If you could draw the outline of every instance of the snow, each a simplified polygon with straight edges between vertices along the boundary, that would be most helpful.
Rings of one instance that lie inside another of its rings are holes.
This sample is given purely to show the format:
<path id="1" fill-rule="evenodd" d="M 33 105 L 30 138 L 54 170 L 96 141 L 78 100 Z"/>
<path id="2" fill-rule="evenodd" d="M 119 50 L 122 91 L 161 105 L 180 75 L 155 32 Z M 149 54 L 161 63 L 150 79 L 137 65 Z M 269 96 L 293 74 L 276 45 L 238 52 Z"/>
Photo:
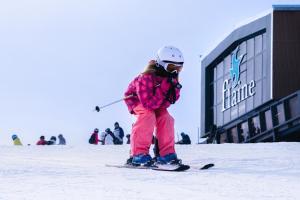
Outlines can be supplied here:
<path id="1" fill-rule="evenodd" d="M 64 199 L 81 200 L 87 199 L 132 200 L 138 199 L 145 200 L 185 199 L 190 200 L 202 199 L 206 200 L 261 199 L 277 200 L 282 199 L 299 199 L 300 191 L 300 155 L 300 143 L 265 143 L 261 144 L 224 144 L 176 146 L 177 153 L 186 163 L 191 165 L 192 169 L 186 172 L 161 172 L 150 170 L 124 169 L 105 167 L 105 164 L 117 164 L 125 162 L 129 152 L 129 145 L 115 146 L 94 146 L 90 145 L 80 146 L 0 146 L 0 200 Z M 210 170 L 198 171 L 199 167 L 212 161 L 216 166 Z"/>

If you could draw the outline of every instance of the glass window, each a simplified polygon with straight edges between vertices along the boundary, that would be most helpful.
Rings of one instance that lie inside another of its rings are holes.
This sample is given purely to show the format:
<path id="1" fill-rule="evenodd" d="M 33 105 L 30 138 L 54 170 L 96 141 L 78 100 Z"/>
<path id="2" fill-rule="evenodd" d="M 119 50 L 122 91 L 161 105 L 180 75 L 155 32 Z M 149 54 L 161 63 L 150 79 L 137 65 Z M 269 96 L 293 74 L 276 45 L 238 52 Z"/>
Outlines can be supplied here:
<path id="1" fill-rule="evenodd" d="M 248 40 L 247 41 L 247 59 L 249 59 L 253 57 L 254 55 L 254 39 L 252 38 Z"/>
<path id="2" fill-rule="evenodd" d="M 216 115 L 217 119 L 217 126 L 222 126 L 223 124 L 223 115 L 222 108 L 222 104 L 218 104 L 217 107 L 217 111 Z"/>
<path id="3" fill-rule="evenodd" d="M 254 80 L 254 63 L 253 58 L 252 60 L 248 60 L 247 63 L 247 82 L 249 82 L 253 80 Z"/>
<path id="4" fill-rule="evenodd" d="M 231 65 L 231 55 L 229 55 L 224 59 L 223 63 L 224 61 L 224 74 L 228 74 L 229 76 L 229 72 Z"/>
<path id="5" fill-rule="evenodd" d="M 229 98 L 227 95 L 224 99 L 224 107 L 227 108 L 231 105 L 230 104 Z M 223 103 L 222 104 L 223 106 Z"/>
<path id="6" fill-rule="evenodd" d="M 220 143 L 227 143 L 228 141 L 226 132 L 225 132 L 221 134 L 220 135 Z"/>
<path id="7" fill-rule="evenodd" d="M 240 80 L 242 85 L 247 83 L 246 76 L 246 71 L 244 71 L 240 73 Z"/>
<path id="8" fill-rule="evenodd" d="M 277 112 L 276 117 L 279 124 L 283 123 L 285 120 L 284 107 L 282 102 L 281 104 L 277 105 L 276 109 L 277 107 Z"/>
<path id="9" fill-rule="evenodd" d="M 267 54 L 265 51 L 262 56 L 263 56 L 262 60 L 263 58 L 262 70 L 263 68 L 263 77 L 266 77 L 268 75 L 269 67 L 268 65 L 267 67 L 267 61 L 268 57 L 267 59 Z"/>
<path id="10" fill-rule="evenodd" d="M 246 108 L 245 104 L 246 106 L 245 101 L 243 101 L 239 103 L 239 116 L 240 116 L 246 112 Z"/>
<path id="11" fill-rule="evenodd" d="M 250 125 L 249 129 L 250 131 L 250 135 L 253 136 L 257 135 L 261 133 L 261 129 L 259 117 L 260 116 L 257 116 L 253 117 L 250 121 Z"/>
<path id="12" fill-rule="evenodd" d="M 239 52 L 239 56 L 245 54 L 246 54 L 244 58 L 243 63 L 246 61 L 247 51 L 246 53 L 247 49 L 246 41 L 242 42 L 244 43 L 241 43 L 239 47 L 240 47 Z"/>
<path id="13" fill-rule="evenodd" d="M 248 40 L 247 41 L 247 59 L 249 59 L 253 57 L 254 55 L 254 39 L 252 38 Z"/>
<path id="14" fill-rule="evenodd" d="M 239 143 L 239 141 L 238 132 L 236 127 L 232 128 L 229 130 L 229 132 L 233 143 Z"/>
<path id="15" fill-rule="evenodd" d="M 254 107 L 256 107 L 262 104 L 262 81 L 258 81 L 257 80 L 256 85 L 254 89 L 255 93 L 253 97 L 254 99 Z"/>
<path id="16" fill-rule="evenodd" d="M 224 124 L 228 123 L 231 119 L 230 116 L 231 113 L 230 112 L 231 109 L 229 109 L 223 112 L 224 114 Z"/>
<path id="17" fill-rule="evenodd" d="M 268 81 L 268 79 L 264 78 L 263 81 L 263 86 L 262 88 L 263 92 L 262 97 L 263 95 L 263 102 L 265 102 L 269 100 L 270 100 L 270 89 Z"/>
<path id="18" fill-rule="evenodd" d="M 253 97 L 250 97 L 246 99 L 246 110 L 247 112 L 252 110 L 253 108 Z"/>
<path id="19" fill-rule="evenodd" d="M 231 111 L 231 120 L 232 120 L 238 117 L 238 105 L 235 106 L 230 109 Z"/>
<path id="20" fill-rule="evenodd" d="M 223 62 L 220 62 L 217 66 L 217 79 L 222 77 L 223 75 Z"/>
<path id="21" fill-rule="evenodd" d="M 262 35 L 259 35 L 255 37 L 255 54 L 261 53 L 262 51 L 263 42 L 262 39 Z"/>
<path id="22" fill-rule="evenodd" d="M 267 129 L 268 130 L 272 129 L 273 125 L 272 120 L 272 115 L 271 110 L 267 110 L 265 113 L 266 130 Z"/>
<path id="23" fill-rule="evenodd" d="M 226 80 L 230 79 L 230 74 L 228 73 L 224 75 L 224 80 Z"/>
<path id="24" fill-rule="evenodd" d="M 255 57 L 255 71 L 254 69 L 255 73 L 255 80 L 259 80 L 261 79 L 263 75 L 262 66 L 262 54 L 261 54 Z"/>
<path id="25" fill-rule="evenodd" d="M 247 140 L 248 140 L 249 136 L 249 133 L 248 122 L 246 121 L 242 123 L 241 126 L 241 142 L 243 142 Z"/>
<path id="26" fill-rule="evenodd" d="M 244 62 L 240 65 L 240 72 L 244 72 L 246 69 L 247 64 L 248 63 Z M 244 60 L 245 62 L 245 57 Z"/>
<path id="27" fill-rule="evenodd" d="M 264 33 L 263 36 L 263 50 L 266 50 L 267 48 L 267 40 L 266 33 Z"/>
<path id="28" fill-rule="evenodd" d="M 288 106 L 291 119 L 292 118 L 294 118 L 298 116 L 299 114 L 298 98 L 296 97 L 294 97 L 288 100 Z"/>
<path id="29" fill-rule="evenodd" d="M 217 89 L 216 94 L 217 92 L 216 97 L 217 99 L 216 100 L 217 104 L 221 103 L 223 98 L 223 79 L 221 78 L 222 79 L 218 79 L 217 82 Z"/>

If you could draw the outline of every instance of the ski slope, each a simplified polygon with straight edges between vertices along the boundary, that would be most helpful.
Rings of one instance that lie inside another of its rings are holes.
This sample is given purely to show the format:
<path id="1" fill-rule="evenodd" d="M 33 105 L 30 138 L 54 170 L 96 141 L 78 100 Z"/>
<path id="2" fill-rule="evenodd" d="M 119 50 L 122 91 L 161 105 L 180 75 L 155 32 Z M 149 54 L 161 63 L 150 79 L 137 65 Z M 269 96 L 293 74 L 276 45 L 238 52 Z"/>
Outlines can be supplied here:
<path id="1" fill-rule="evenodd" d="M 150 170 L 122 169 L 105 167 L 105 164 L 117 164 L 125 162 L 129 151 L 129 145 L 117 146 L 94 146 L 90 145 L 82 146 L 0 146 L 0 200 L 33 200 L 37 199 L 50 200 L 64 199 L 77 200 L 93 199 L 114 200 L 164 200 L 168 199 L 193 200 L 232 200 L 236 199 L 243 200 L 265 199 L 270 200 L 298 200 L 300 196 L 300 143 L 267 143 L 263 144 L 225 144 L 176 146 L 179 157 L 183 159 L 184 163 L 192 165 L 192 169 L 186 172 L 162 172 Z M 209 170 L 199 171 L 197 167 L 212 161 L 216 166 Z"/>

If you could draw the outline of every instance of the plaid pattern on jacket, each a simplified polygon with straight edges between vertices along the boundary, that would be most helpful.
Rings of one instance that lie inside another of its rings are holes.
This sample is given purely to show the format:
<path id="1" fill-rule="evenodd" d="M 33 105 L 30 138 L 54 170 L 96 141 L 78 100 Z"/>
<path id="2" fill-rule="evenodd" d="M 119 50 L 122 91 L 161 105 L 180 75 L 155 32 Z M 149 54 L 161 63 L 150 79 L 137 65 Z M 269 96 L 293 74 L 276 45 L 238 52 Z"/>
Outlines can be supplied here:
<path id="1" fill-rule="evenodd" d="M 125 97 L 133 94 L 134 96 L 130 98 L 125 99 L 125 103 L 127 104 L 128 109 L 130 113 L 134 114 L 133 110 L 137 105 L 141 103 L 143 107 L 149 110 L 155 110 L 159 108 L 167 108 L 170 106 L 170 102 L 166 100 L 166 95 L 171 86 L 169 82 L 167 77 L 161 77 L 154 74 L 141 74 L 134 79 L 129 85 L 127 90 L 125 93 Z M 176 88 L 176 102 L 180 96 L 180 89 Z M 179 81 L 173 79 L 174 85 Z"/>

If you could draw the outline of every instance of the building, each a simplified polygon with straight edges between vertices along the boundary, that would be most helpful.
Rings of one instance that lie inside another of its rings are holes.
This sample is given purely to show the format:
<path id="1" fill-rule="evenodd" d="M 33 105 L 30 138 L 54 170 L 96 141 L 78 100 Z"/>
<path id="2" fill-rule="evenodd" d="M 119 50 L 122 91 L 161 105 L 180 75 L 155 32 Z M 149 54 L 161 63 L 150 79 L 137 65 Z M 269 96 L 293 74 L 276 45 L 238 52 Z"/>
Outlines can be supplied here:
<path id="1" fill-rule="evenodd" d="M 201 96 L 206 98 L 201 99 L 201 137 L 206 137 L 213 132 L 216 132 L 217 139 L 218 143 L 238 143 L 284 141 L 300 141 L 300 5 L 274 5 L 270 12 L 236 29 L 232 32 L 214 49 L 202 60 L 201 77 Z"/>

